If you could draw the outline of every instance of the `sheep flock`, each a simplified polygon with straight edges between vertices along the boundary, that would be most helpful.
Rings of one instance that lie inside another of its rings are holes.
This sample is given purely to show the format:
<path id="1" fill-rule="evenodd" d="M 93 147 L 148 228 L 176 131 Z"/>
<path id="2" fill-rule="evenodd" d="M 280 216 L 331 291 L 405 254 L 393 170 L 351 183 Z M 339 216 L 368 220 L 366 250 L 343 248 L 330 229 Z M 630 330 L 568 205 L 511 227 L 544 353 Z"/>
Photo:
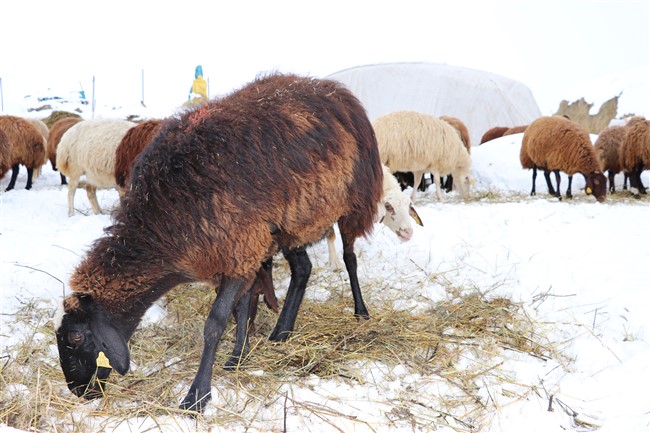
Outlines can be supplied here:
<path id="1" fill-rule="evenodd" d="M 93 353 L 81 363 L 92 368 L 93 380 L 106 381 L 110 370 L 126 375 L 130 363 L 127 344 L 147 306 L 181 282 L 207 282 L 219 292 L 206 323 L 205 348 L 196 378 L 180 408 L 201 412 L 209 396 L 214 350 L 231 315 L 237 320 L 236 341 L 230 366 L 248 350 L 247 327 L 253 325 L 259 293 L 275 304 L 270 258 L 281 254 L 291 265 L 291 279 L 283 309 L 270 339 L 283 342 L 293 330 L 302 295 L 312 270 L 305 247 L 327 239 L 331 262 L 338 268 L 332 224 L 337 224 L 343 241 L 343 256 L 353 294 L 355 317 L 370 317 L 361 297 L 362 282 L 357 281 L 354 239 L 372 236 L 374 226 L 383 222 L 405 242 L 417 234 L 409 218 L 423 224 L 414 208 L 434 195 L 416 193 L 425 173 L 431 173 L 436 201 L 443 207 L 472 199 L 472 148 L 463 119 L 442 112 L 438 116 L 412 111 L 396 111 L 369 120 L 360 102 L 343 86 L 335 82 L 291 75 L 276 74 L 259 78 L 230 95 L 185 108 L 167 119 L 148 119 L 138 123 L 120 119 L 62 118 L 49 127 L 40 119 L 0 115 L 0 176 L 12 175 L 4 194 L 12 194 L 21 165 L 28 170 L 27 190 L 38 184 L 38 175 L 44 168 L 61 172 L 61 188 L 68 188 L 68 217 L 87 218 L 75 211 L 74 196 L 78 187 L 84 186 L 93 214 L 109 212 L 98 205 L 96 189 L 117 189 L 120 199 L 110 211 L 113 222 L 70 278 L 74 293 L 63 302 L 66 317 L 56 330 L 62 365 L 71 390 L 79 397 L 98 398 L 102 385 L 69 373 L 80 367 L 75 358 L 82 349 Z M 560 173 L 568 175 L 567 199 L 573 198 L 571 187 L 574 174 L 585 178 L 584 194 L 604 203 L 607 192 L 639 198 L 647 192 L 640 175 L 650 167 L 650 122 L 640 116 L 603 130 L 593 144 L 586 128 L 563 116 L 544 116 L 525 125 L 498 125 L 485 132 L 479 146 L 508 134 L 523 134 L 519 162 L 522 170 L 532 170 L 531 195 L 536 195 L 536 172 L 543 172 L 549 195 L 561 200 Z M 412 173 L 414 183 L 409 192 L 393 178 L 401 173 Z M 614 176 L 622 171 L 626 177 L 623 191 L 615 191 Z M 170 233 L 187 242 L 174 245 Z M 455 200 L 443 204 L 443 192 Z M 455 179 L 445 189 L 444 176 Z M 101 294 L 94 285 L 99 281 L 104 285 Z M 122 321 L 118 326 L 109 322 L 112 318 Z M 83 339 L 96 338 L 89 347 Z"/>

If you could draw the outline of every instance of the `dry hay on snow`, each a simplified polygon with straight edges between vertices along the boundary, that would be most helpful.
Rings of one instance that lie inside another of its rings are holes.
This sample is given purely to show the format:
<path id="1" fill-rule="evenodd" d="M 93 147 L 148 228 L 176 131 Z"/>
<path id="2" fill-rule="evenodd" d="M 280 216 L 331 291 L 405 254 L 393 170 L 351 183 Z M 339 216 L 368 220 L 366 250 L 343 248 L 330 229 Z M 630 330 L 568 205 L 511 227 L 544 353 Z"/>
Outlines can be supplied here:
<path id="1" fill-rule="evenodd" d="M 418 382 L 398 397 L 381 402 L 386 408 L 385 415 L 389 423 L 431 429 L 444 424 L 461 431 L 476 431 L 495 409 L 482 384 L 495 383 L 510 385 L 515 400 L 536 392 L 531 384 L 518 384 L 501 370 L 503 351 L 517 352 L 525 356 L 567 362 L 544 333 L 549 325 L 537 323 L 527 314 L 524 306 L 477 289 L 445 286 L 447 297 L 418 312 L 395 310 L 390 303 L 373 300 L 371 282 L 363 284 L 372 318 L 367 321 L 356 321 L 351 312 L 352 301 L 348 285 L 328 269 L 318 269 L 315 265 L 308 292 L 317 284 L 330 293 L 327 301 L 305 299 L 297 321 L 295 334 L 286 343 L 271 343 L 266 338 L 275 324 L 276 315 L 263 306 L 259 310 L 256 335 L 251 338 L 251 352 L 241 368 L 229 373 L 220 369 L 232 349 L 234 330 L 232 323 L 227 329 L 219 349 L 213 377 L 213 401 L 217 408 L 197 417 L 189 417 L 176 408 L 195 374 L 201 356 L 203 324 L 214 296 L 210 290 L 196 285 L 181 286 L 171 291 L 166 299 L 168 316 L 159 323 L 140 326 L 130 343 L 132 360 L 138 367 L 124 377 L 111 374 L 105 398 L 89 402 L 77 398 L 68 391 L 59 367 L 52 322 L 53 311 L 34 304 L 25 305 L 15 316 L 16 329 L 27 328 L 25 338 L 19 345 L 3 348 L 0 376 L 0 423 L 25 430 L 90 432 L 112 428 L 136 417 L 152 417 L 154 424 L 194 423 L 198 426 L 221 426 L 282 425 L 282 416 L 296 412 L 307 413 L 336 426 L 338 419 L 363 423 L 363 414 L 355 413 L 355 404 L 341 400 L 325 406 L 302 399 L 297 389 L 318 388 L 318 380 L 337 381 L 343 386 L 371 388 L 368 394 L 382 398 L 385 384 L 367 373 L 373 368 L 389 372 L 396 367 L 425 381 L 438 381 L 447 391 L 439 394 L 418 392 Z M 276 286 L 285 287 L 289 267 L 282 261 L 273 269 Z M 420 284 L 428 284 L 435 275 Z"/>

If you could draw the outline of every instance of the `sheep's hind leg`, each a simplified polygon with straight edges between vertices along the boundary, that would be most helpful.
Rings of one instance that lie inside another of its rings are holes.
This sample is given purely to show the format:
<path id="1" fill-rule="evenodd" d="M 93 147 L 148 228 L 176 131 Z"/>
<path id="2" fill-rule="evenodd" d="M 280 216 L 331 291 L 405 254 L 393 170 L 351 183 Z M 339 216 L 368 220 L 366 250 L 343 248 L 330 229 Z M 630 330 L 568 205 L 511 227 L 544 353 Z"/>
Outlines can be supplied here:
<path id="1" fill-rule="evenodd" d="M 537 168 L 535 167 L 533 167 L 532 172 L 532 187 L 530 195 L 533 196 L 537 195 L 536 194 L 536 184 L 537 172 Z"/>
<path id="2" fill-rule="evenodd" d="M 285 341 L 294 329 L 296 317 L 304 295 L 305 290 L 311 271 L 312 265 L 304 247 L 300 247 L 292 250 L 283 249 L 283 254 L 289 263 L 291 272 L 291 279 L 283 307 L 274 329 L 268 339 L 272 341 Z"/>
<path id="3" fill-rule="evenodd" d="M 87 195 L 94 213 L 95 214 L 97 215 L 102 213 L 102 211 L 97 199 L 96 191 L 96 187 L 93 186 L 87 183 L 86 185 L 86 189 Z"/>
<path id="4" fill-rule="evenodd" d="M 544 176 L 547 184 L 548 190 L 549 195 L 557 196 L 557 194 L 552 184 L 552 182 L 550 178 L 550 171 L 544 170 Z M 558 185 L 558 191 L 559 189 L 559 183 Z"/>
<path id="5" fill-rule="evenodd" d="M 241 291 L 248 287 L 250 280 L 227 277 L 223 277 L 221 285 L 204 326 L 204 346 L 198 370 L 188 393 L 180 404 L 180 409 L 198 412 L 202 412 L 205 406 L 211 397 L 211 384 L 212 370 L 216 355 L 216 349 L 226 326 L 227 321 L 232 313 Z"/>
<path id="6" fill-rule="evenodd" d="M 573 198 L 572 193 L 572 180 L 573 176 L 569 174 L 568 179 L 568 187 L 566 193 L 566 197 L 569 198 Z M 559 178 L 559 172 L 557 172 L 556 176 Z M 558 186 L 559 184 L 559 179 L 558 181 Z"/>
<path id="7" fill-rule="evenodd" d="M 79 181 L 79 177 L 71 177 L 68 186 L 68 216 L 71 217 L 74 215 L 74 198 Z"/>
<path id="8" fill-rule="evenodd" d="M 560 175 L 559 170 L 554 170 L 554 172 L 556 180 L 557 190 L 556 190 L 554 195 L 560 200 L 562 199 L 560 191 L 561 178 Z"/>

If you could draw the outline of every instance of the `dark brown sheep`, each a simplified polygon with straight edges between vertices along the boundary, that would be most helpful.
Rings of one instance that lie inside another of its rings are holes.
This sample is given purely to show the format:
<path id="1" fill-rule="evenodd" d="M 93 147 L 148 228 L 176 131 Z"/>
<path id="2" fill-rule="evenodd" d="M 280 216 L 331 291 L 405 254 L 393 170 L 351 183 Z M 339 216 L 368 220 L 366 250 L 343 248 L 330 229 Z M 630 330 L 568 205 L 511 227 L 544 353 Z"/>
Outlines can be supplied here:
<path id="1" fill-rule="evenodd" d="M 524 159 L 521 155 L 525 153 L 533 167 L 544 170 L 547 176 L 551 171 L 555 173 L 557 188 L 554 195 L 560 199 L 560 171 L 564 172 L 569 176 L 568 188 L 565 195 L 569 198 L 573 197 L 571 192 L 572 176 L 576 173 L 580 173 L 585 177 L 586 185 L 585 190 L 588 195 L 592 193 L 599 202 L 605 201 L 607 189 L 606 179 L 602 172 L 587 130 L 579 124 L 560 116 L 541 117 L 530 124 L 524 133 L 520 158 L 524 167 Z M 533 190 L 530 195 L 534 195 L 535 172 L 533 178 Z"/>
<path id="2" fill-rule="evenodd" d="M 627 130 L 623 140 L 621 148 L 622 160 L 622 167 L 623 171 L 629 174 L 630 186 L 630 190 L 634 196 L 647 193 L 646 189 L 642 183 L 641 178 L 641 173 L 645 170 L 650 168 L 650 122 L 642 117 L 635 117 L 630 120 L 626 126 Z"/>
<path id="3" fill-rule="evenodd" d="M 480 144 L 490 141 L 503 136 L 503 134 L 510 128 L 508 127 L 504 127 L 498 126 L 490 129 L 484 133 L 481 139 Z"/>
<path id="4" fill-rule="evenodd" d="M 60 360 L 68 385 L 75 394 L 89 398 L 99 397 L 111 369 L 125 375 L 130 363 L 127 343 L 145 312 L 155 300 L 180 283 L 199 281 L 218 287 L 217 295 L 204 327 L 204 348 L 199 368 L 181 408 L 201 412 L 210 397 L 210 384 L 216 349 L 231 313 L 247 315 L 253 281 L 262 271 L 260 266 L 281 248 L 293 271 L 286 298 L 294 300 L 289 307 L 286 301 L 274 332 L 278 336 L 292 331 L 294 325 L 286 321 L 299 307 L 312 267 L 304 247 L 321 239 L 334 222 L 338 223 L 343 245 L 345 262 L 355 297 L 355 311 L 365 312 L 356 271 L 355 239 L 370 234 L 382 192 L 382 169 L 373 129 L 360 102 L 338 82 L 276 74 L 257 79 L 231 95 L 209 102 L 168 121 L 133 163 L 130 186 L 113 216 L 114 221 L 74 271 L 69 282 L 73 293 L 64 300 L 64 313 L 56 332 Z"/>
<path id="5" fill-rule="evenodd" d="M 8 115 L 4 115 L 0 117 L 0 130 L 4 131 L 11 145 L 11 155 L 10 162 L 12 169 L 12 175 L 6 191 L 13 189 L 19 172 L 19 166 L 23 165 L 27 167 L 28 176 L 27 180 L 26 189 L 31 189 L 33 178 L 39 175 L 42 166 L 46 161 L 45 140 L 40 131 L 28 121 L 24 118 Z"/>
<path id="6" fill-rule="evenodd" d="M 621 152 L 622 144 L 625 134 L 627 128 L 623 125 L 616 125 L 605 128 L 598 136 L 594 144 L 594 148 L 601 165 L 603 172 L 607 171 L 609 183 L 609 192 L 615 193 L 615 175 L 622 171 L 622 163 Z M 625 173 L 623 189 L 627 189 L 628 174 Z"/>
<path id="7" fill-rule="evenodd" d="M 48 158 L 54 171 L 57 171 L 56 158 L 56 152 L 61 138 L 66 131 L 71 127 L 82 120 L 80 117 L 63 117 L 55 122 L 50 129 L 47 140 L 47 150 Z M 66 177 L 61 173 L 61 185 L 67 185 Z"/>
<path id="8" fill-rule="evenodd" d="M 162 121 L 158 119 L 151 119 L 138 124 L 129 130 L 122 139 L 116 150 L 115 159 L 115 178 L 120 194 L 123 194 L 127 187 L 133 161 L 152 140 L 161 128 Z"/>

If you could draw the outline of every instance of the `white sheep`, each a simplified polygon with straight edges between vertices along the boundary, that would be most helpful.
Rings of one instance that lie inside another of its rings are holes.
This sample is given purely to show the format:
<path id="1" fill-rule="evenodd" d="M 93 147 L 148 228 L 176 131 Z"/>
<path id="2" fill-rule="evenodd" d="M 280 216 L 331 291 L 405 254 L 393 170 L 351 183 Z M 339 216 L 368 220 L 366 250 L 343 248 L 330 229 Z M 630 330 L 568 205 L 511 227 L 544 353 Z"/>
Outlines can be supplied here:
<path id="1" fill-rule="evenodd" d="M 468 198 L 469 192 L 471 158 L 457 131 L 447 122 L 429 115 L 412 111 L 398 111 L 379 117 L 372 123 L 376 134 L 381 158 L 383 163 L 389 167 L 391 172 L 413 172 L 417 184 L 413 188 L 411 199 L 415 201 L 416 192 L 424 172 L 431 172 L 436 186 L 436 197 L 442 202 L 440 177 L 450 174 L 459 181 L 454 184 L 459 188 L 462 198 Z"/>
<path id="2" fill-rule="evenodd" d="M 424 225 L 416 211 L 410 198 L 402 192 L 401 188 L 395 177 L 391 173 L 387 166 L 382 164 L 383 174 L 383 189 L 382 198 L 377 208 L 377 213 L 375 216 L 375 223 L 382 223 L 392 230 L 402 242 L 407 241 L 412 237 L 413 229 L 411 218 L 419 225 Z M 336 235 L 333 229 L 327 232 L 328 251 L 329 255 L 328 264 L 332 269 L 341 269 L 342 265 L 336 253 L 335 245 Z"/>
<path id="3" fill-rule="evenodd" d="M 94 213 L 99 215 L 101 211 L 96 195 L 96 188 L 116 188 L 116 183 L 114 175 L 115 157 L 116 148 L 127 131 L 136 124 L 129 121 L 117 119 L 97 119 L 80 121 L 63 134 L 59 143 L 56 153 L 56 161 L 61 174 L 69 178 L 68 193 L 68 215 L 72 216 L 74 212 L 74 196 L 81 176 L 86 175 L 86 191 Z"/>

